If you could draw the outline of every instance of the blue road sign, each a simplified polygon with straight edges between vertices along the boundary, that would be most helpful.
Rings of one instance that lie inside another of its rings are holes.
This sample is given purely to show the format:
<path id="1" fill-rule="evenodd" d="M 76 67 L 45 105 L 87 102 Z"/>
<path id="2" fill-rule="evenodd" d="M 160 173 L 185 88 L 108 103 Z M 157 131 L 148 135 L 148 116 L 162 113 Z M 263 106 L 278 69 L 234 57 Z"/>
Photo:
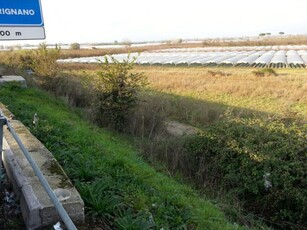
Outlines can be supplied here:
<path id="1" fill-rule="evenodd" d="M 32 26 L 30 27 L 37 26 L 44 26 L 40 0 L 0 0 L 0 26 Z"/>

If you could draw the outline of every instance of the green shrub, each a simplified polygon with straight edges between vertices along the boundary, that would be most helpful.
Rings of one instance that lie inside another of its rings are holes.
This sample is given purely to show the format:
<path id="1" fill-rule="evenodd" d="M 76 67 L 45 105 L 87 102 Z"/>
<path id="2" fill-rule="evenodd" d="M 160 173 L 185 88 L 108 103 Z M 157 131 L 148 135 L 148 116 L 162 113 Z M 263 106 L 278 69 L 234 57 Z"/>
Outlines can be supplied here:
<path id="1" fill-rule="evenodd" d="M 279 120 L 264 121 L 259 119 L 246 119 L 236 118 L 229 121 L 216 124 L 197 137 L 191 137 L 186 140 L 185 145 L 186 154 L 190 157 L 186 159 L 186 164 L 190 166 L 195 176 L 195 180 L 202 181 L 206 184 L 213 184 L 226 190 L 242 200 L 246 209 L 256 214 L 264 217 L 267 221 L 284 228 L 292 228 L 302 227 L 307 217 L 307 173 L 306 169 L 307 155 L 307 127 L 301 127 L 295 124 L 286 125 Z"/>
<path id="2" fill-rule="evenodd" d="M 31 69 L 35 72 L 36 82 L 43 88 L 49 91 L 52 91 L 53 87 L 52 82 L 54 78 L 55 78 L 59 70 L 57 60 L 59 59 L 60 53 L 60 47 L 56 47 L 55 49 L 48 49 L 46 45 L 47 44 L 40 44 L 39 48 L 37 50 L 33 50 L 33 52 L 29 58 L 31 58 L 30 65 Z"/>
<path id="3" fill-rule="evenodd" d="M 269 68 L 265 68 L 260 70 L 254 71 L 253 70 L 253 74 L 258 77 L 273 76 L 278 76 L 278 75 L 274 69 Z"/>
<path id="4" fill-rule="evenodd" d="M 69 75 L 62 73 L 53 79 L 53 92 L 55 96 L 63 98 L 69 105 L 76 107 L 86 107 L 90 106 L 91 102 L 91 94 L 88 89 L 87 84 L 88 86 L 87 77 L 86 75 L 85 75 L 81 77 L 72 75 Z"/>
<path id="5" fill-rule="evenodd" d="M 24 64 L 23 60 L 23 56 L 27 54 L 29 52 L 25 51 L 4 51 L 0 52 L 0 62 L 1 74 L 6 75 L 11 75 L 20 74 L 20 68 L 23 68 L 25 64 Z"/>
<path id="6" fill-rule="evenodd" d="M 105 62 L 101 64 L 101 69 L 98 73 L 98 79 L 94 83 L 94 92 L 93 99 L 94 97 L 93 107 L 95 115 L 95 120 L 99 125 L 112 127 L 121 130 L 123 127 L 127 116 L 130 111 L 137 103 L 137 95 L 140 88 L 146 84 L 146 78 L 141 74 L 132 72 L 135 59 L 129 60 L 129 58 L 121 63 L 111 56 L 112 63 L 109 62 L 107 58 L 105 58 Z"/>
<path id="7" fill-rule="evenodd" d="M 70 48 L 74 50 L 79 50 L 80 48 L 80 44 L 78 43 L 72 43 L 71 45 L 70 43 Z"/>
<path id="8" fill-rule="evenodd" d="M 214 71 L 210 70 L 206 73 L 209 75 L 215 77 L 213 76 L 221 77 L 226 76 L 230 76 L 231 74 L 232 73 L 227 73 L 220 71 Z"/>

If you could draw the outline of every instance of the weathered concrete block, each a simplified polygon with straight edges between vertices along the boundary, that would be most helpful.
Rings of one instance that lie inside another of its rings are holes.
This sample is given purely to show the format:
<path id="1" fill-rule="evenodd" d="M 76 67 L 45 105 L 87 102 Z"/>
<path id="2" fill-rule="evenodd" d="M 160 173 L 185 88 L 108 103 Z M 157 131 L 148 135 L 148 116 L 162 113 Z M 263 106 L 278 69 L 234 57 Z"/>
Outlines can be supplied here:
<path id="1" fill-rule="evenodd" d="M 24 219 L 28 229 L 32 229 L 43 228 L 54 224 L 61 220 L 51 200 L 38 179 L 29 163 L 9 131 L 5 129 L 4 134 L 5 138 L 3 159 L 9 177 L 13 184 L 14 191 L 20 198 L 21 206 Z M 29 152 L 31 156 L 45 177 L 52 190 L 61 189 L 67 192 L 70 196 L 60 201 L 70 217 L 76 223 L 84 223 L 84 203 L 79 194 L 65 173 L 60 165 L 53 156 L 51 152 L 47 150 L 41 142 L 35 138 L 21 122 L 13 120 L 11 124 Z"/>
<path id="2" fill-rule="evenodd" d="M 28 229 L 36 229 L 42 226 L 42 220 L 40 216 L 40 212 L 41 208 L 42 208 L 38 199 L 35 194 L 31 185 L 27 185 L 22 188 L 22 194 L 20 198 L 20 202 L 23 218 L 26 224 Z"/>
<path id="3" fill-rule="evenodd" d="M 36 151 L 41 150 L 39 149 L 45 148 L 41 142 L 30 133 L 30 132 L 20 121 L 16 120 L 11 120 L 10 122 L 16 133 L 17 133 L 19 137 L 22 141 L 24 145 L 29 152 Z M 20 150 L 20 148 L 19 146 L 13 137 L 9 132 L 4 132 L 8 134 L 4 136 L 6 139 L 9 145 L 11 150 L 15 153 L 16 150 Z"/>
<path id="4" fill-rule="evenodd" d="M 24 78 L 20 76 L 3 76 L 1 77 L 0 78 L 0 88 L 2 84 L 3 85 L 4 85 L 8 83 L 15 82 L 19 83 L 22 86 L 20 87 L 25 87 L 26 89 L 27 85 L 26 82 Z"/>
<path id="5" fill-rule="evenodd" d="M 70 192 L 70 198 L 66 200 L 61 201 L 64 208 L 69 215 L 75 223 L 84 223 L 84 204 L 79 194 L 72 184 L 64 182 L 63 185 L 63 178 L 57 175 L 53 176 L 45 176 L 49 184 L 53 190 L 58 188 L 62 188 Z M 32 185 L 33 189 L 41 204 L 40 215 L 42 219 L 42 226 L 47 226 L 52 223 L 56 223 L 60 218 L 57 213 L 57 212 L 52 203 L 51 200 L 43 188 L 37 177 L 32 177 L 29 182 Z M 59 186 L 60 183 L 63 186 Z"/>
<path id="6" fill-rule="evenodd" d="M 3 153 L 3 162 L 6 169 L 7 174 L 11 181 L 13 186 L 13 188 L 17 197 L 19 198 L 20 196 L 21 191 L 22 187 L 28 185 L 29 183 L 27 179 L 24 175 L 16 159 L 10 149 L 5 149 L 5 150 Z M 4 138 L 4 148 L 6 148 L 7 144 L 6 140 Z"/>

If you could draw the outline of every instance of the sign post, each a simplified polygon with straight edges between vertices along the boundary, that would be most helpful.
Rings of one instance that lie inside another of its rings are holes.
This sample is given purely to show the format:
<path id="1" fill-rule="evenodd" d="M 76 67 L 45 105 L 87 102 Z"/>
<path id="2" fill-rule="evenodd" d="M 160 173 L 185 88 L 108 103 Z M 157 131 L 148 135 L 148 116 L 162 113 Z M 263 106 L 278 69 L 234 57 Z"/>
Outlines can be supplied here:
<path id="1" fill-rule="evenodd" d="M 44 24 L 40 0 L 0 0 L 0 40 L 30 40 L 45 39 L 45 35 Z"/>

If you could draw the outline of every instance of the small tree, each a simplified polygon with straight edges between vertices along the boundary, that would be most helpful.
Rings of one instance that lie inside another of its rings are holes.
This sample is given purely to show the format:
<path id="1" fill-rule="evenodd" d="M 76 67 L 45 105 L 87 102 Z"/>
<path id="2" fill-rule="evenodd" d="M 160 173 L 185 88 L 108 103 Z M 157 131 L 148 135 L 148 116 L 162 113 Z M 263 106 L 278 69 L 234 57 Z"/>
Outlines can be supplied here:
<path id="1" fill-rule="evenodd" d="M 127 60 L 125 60 L 121 63 L 111 56 L 112 63 L 110 63 L 106 57 L 105 60 L 101 65 L 101 69 L 98 73 L 98 78 L 94 86 L 94 98 L 93 107 L 95 111 L 95 119 L 98 124 L 102 126 L 108 126 L 121 131 L 126 121 L 126 118 L 130 111 L 138 103 L 137 95 L 141 87 L 146 84 L 146 79 L 143 74 L 134 72 L 132 72 L 133 66 L 135 62 L 135 58 L 130 61 L 130 54 Z"/>
<path id="2" fill-rule="evenodd" d="M 57 60 L 59 59 L 60 53 L 60 47 L 56 46 L 55 49 L 47 49 L 47 45 L 43 43 L 41 44 L 40 44 L 37 50 L 34 50 L 32 55 L 31 56 L 30 68 L 34 71 L 34 74 L 38 81 L 37 81 L 43 88 L 47 90 L 51 90 L 52 85 L 52 81 L 57 74 L 58 72 L 58 65 Z"/>
<path id="3" fill-rule="evenodd" d="M 72 43 L 70 46 L 71 49 L 74 50 L 79 50 L 80 48 L 80 44 L 78 43 Z"/>
<path id="4" fill-rule="evenodd" d="M 180 38 L 178 39 L 176 39 L 172 41 L 172 44 L 180 44 L 184 41 Z"/>
<path id="5" fill-rule="evenodd" d="M 123 39 L 122 44 L 126 46 L 126 47 L 130 47 L 132 44 L 131 40 L 129 39 Z"/>

